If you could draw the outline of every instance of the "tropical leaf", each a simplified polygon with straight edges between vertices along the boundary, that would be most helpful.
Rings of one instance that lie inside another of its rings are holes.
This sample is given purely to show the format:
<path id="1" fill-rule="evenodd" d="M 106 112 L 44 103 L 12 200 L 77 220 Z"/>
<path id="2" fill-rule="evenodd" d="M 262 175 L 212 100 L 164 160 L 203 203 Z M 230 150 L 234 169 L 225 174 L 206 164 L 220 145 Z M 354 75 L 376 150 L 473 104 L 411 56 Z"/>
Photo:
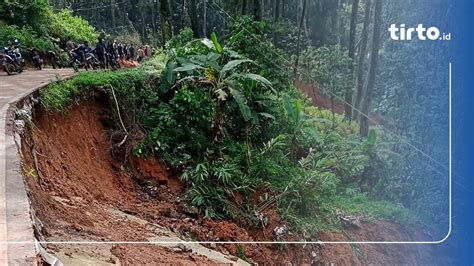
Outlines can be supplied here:
<path id="1" fill-rule="evenodd" d="M 223 49 L 217 38 L 217 36 L 215 32 L 212 32 L 211 35 L 211 39 L 218 54 L 222 54 L 223 50 Z"/>
<path id="2" fill-rule="evenodd" d="M 274 120 L 275 120 L 275 116 L 272 115 L 268 113 L 262 112 L 261 112 L 258 114 L 266 118 L 268 118 Z"/>
<path id="3" fill-rule="evenodd" d="M 221 71 L 221 75 L 222 75 L 238 66 L 243 63 L 249 62 L 253 62 L 252 60 L 246 59 L 241 59 L 237 60 L 233 60 L 228 62 L 228 63 L 224 65 Z"/>
<path id="4" fill-rule="evenodd" d="M 266 86 L 271 89 L 275 94 L 277 92 L 273 89 L 272 84 L 271 82 L 262 76 L 256 74 L 250 73 L 244 73 L 246 74 L 242 74 L 242 77 L 252 80 L 253 80 L 262 84 Z"/>
<path id="5" fill-rule="evenodd" d="M 252 112 L 250 108 L 247 104 L 246 102 L 247 102 L 245 98 L 240 91 L 231 88 L 230 91 L 232 95 L 237 103 L 242 115 L 243 116 L 245 121 L 248 122 L 252 117 Z"/>
<path id="6" fill-rule="evenodd" d="M 188 72 L 192 71 L 196 69 L 203 69 L 203 67 L 195 64 L 190 63 L 186 63 L 186 64 L 180 67 L 175 68 L 173 71 L 176 72 Z"/>

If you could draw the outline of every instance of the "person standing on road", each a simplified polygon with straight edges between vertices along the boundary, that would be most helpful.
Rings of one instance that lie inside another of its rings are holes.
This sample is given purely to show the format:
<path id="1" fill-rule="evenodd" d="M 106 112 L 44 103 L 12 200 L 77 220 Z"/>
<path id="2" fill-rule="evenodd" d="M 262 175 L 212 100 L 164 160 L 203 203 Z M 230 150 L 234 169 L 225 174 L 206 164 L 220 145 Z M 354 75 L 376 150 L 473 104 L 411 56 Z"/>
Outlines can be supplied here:
<path id="1" fill-rule="evenodd" d="M 122 43 L 119 43 L 117 47 L 117 51 L 118 53 L 119 59 L 123 59 L 123 54 L 124 56 L 123 52 L 123 48 Z"/>
<path id="2" fill-rule="evenodd" d="M 97 43 L 95 51 L 96 51 L 98 61 L 99 61 L 102 68 L 106 68 L 105 56 L 106 52 L 106 47 L 102 39 L 103 38 L 98 38 L 98 43 Z"/>
<path id="3" fill-rule="evenodd" d="M 129 49 L 129 54 L 130 60 L 133 60 L 131 61 L 135 60 L 135 47 L 134 49 L 133 44 L 130 44 Z"/>
<path id="4" fill-rule="evenodd" d="M 123 44 L 123 48 L 124 58 L 125 60 L 129 60 L 128 48 L 126 44 Z"/>
<path id="5" fill-rule="evenodd" d="M 143 48 L 139 48 L 138 50 L 138 54 L 137 61 L 140 62 L 144 59 L 145 55 Z"/>

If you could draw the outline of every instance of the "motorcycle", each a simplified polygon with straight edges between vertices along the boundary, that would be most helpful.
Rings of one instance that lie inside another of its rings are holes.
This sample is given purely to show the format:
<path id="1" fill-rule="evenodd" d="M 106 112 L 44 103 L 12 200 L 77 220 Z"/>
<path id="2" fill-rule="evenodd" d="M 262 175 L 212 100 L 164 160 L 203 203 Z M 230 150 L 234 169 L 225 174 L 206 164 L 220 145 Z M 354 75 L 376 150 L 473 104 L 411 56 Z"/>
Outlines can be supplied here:
<path id="1" fill-rule="evenodd" d="M 42 70 L 43 62 L 43 58 L 42 60 L 38 51 L 34 49 L 30 49 L 29 52 L 30 56 L 32 60 L 32 62 L 35 68 L 39 70 Z"/>
<path id="2" fill-rule="evenodd" d="M 23 69 L 25 66 L 25 61 L 22 57 L 20 50 L 18 47 L 15 47 L 11 53 L 12 58 L 14 58 L 18 65 L 19 64 Z"/>
<path id="3" fill-rule="evenodd" d="M 85 54 L 85 58 L 84 67 L 86 70 L 91 69 L 95 70 L 99 68 L 100 67 L 100 63 L 92 51 Z"/>
<path id="4" fill-rule="evenodd" d="M 80 49 L 76 48 L 69 52 L 69 56 L 70 60 L 69 65 L 74 68 L 75 72 L 76 71 L 81 67 L 84 66 L 84 58 L 83 53 Z"/>
<path id="5" fill-rule="evenodd" d="M 47 53 L 52 65 L 53 69 L 57 69 L 58 67 L 58 61 L 56 53 L 53 51 L 48 51 Z"/>
<path id="6" fill-rule="evenodd" d="M 115 58 L 112 53 L 107 52 L 107 58 L 106 56 L 107 63 L 111 68 L 116 69 L 121 67 L 117 60 Z"/>
<path id="7" fill-rule="evenodd" d="M 4 71 L 9 75 L 11 75 L 13 71 L 14 72 L 20 73 L 23 71 L 23 67 L 19 64 L 17 62 L 13 56 L 12 58 L 12 55 L 11 50 L 7 47 L 4 48 L 4 53 L 0 55 L 0 65 L 3 70 Z"/>

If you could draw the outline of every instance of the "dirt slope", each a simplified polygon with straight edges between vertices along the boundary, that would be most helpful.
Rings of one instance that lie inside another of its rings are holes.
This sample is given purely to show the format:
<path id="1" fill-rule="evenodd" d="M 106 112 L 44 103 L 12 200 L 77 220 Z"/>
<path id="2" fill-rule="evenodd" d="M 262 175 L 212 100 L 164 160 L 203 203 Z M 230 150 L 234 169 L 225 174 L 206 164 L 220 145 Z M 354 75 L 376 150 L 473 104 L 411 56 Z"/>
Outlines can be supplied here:
<path id="1" fill-rule="evenodd" d="M 146 241 L 160 239 L 168 229 L 183 239 L 217 241 L 274 241 L 273 229 L 282 224 L 275 210 L 270 210 L 265 214 L 271 219 L 266 229 L 246 229 L 230 221 L 214 221 L 202 218 L 183 203 L 180 197 L 185 187 L 176 175 L 154 160 L 130 159 L 130 166 L 124 166 L 111 156 L 109 133 L 105 127 L 109 114 L 103 103 L 96 100 L 89 100 L 65 113 L 47 113 L 39 108 L 34 119 L 33 134 L 23 137 L 22 153 L 24 162 L 23 171 L 30 191 L 29 195 L 37 215 L 44 226 L 41 233 L 46 240 L 107 241 Z M 286 264 L 290 262 L 297 265 L 320 264 L 352 265 L 369 264 L 413 264 L 417 261 L 429 262 L 435 251 L 430 247 L 371 245 L 352 246 L 347 244 L 327 245 L 253 245 L 241 246 L 245 255 L 253 262 L 264 264 Z M 218 262 L 188 251 L 181 246 L 123 245 L 105 245 L 99 248 L 89 245 L 49 245 L 50 251 L 67 259 L 92 257 L 103 263 L 140 264 L 212 264 Z M 336 241 L 379 239 L 419 239 L 423 236 L 415 231 L 407 231 L 399 226 L 383 222 L 375 224 L 364 224 L 362 229 L 352 229 L 344 233 L 326 233 L 313 240 Z M 223 254 L 237 255 L 239 248 L 236 244 L 207 245 Z M 285 239 L 299 241 L 304 240 L 301 235 L 295 234 Z"/>

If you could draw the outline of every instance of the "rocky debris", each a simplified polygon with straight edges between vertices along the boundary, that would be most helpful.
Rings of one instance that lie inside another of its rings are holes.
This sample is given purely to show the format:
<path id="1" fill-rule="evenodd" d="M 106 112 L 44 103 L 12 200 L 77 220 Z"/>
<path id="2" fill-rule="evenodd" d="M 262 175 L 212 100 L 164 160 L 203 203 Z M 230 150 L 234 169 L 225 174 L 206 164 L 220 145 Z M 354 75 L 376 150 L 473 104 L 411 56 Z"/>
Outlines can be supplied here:
<path id="1" fill-rule="evenodd" d="M 189 215 L 194 216 L 198 215 L 199 213 L 199 211 L 196 207 L 188 205 L 184 205 L 182 212 Z"/>
<path id="2" fill-rule="evenodd" d="M 289 228 L 287 225 L 282 225 L 284 226 L 278 226 L 273 229 L 273 235 L 274 235 L 276 239 L 280 239 L 284 236 L 290 233 Z"/>
<path id="3" fill-rule="evenodd" d="M 361 217 L 359 216 L 347 215 L 341 210 L 337 209 L 336 212 L 336 216 L 341 222 L 343 226 L 347 228 L 347 227 L 360 228 L 362 227 L 361 222 Z"/>
<path id="4" fill-rule="evenodd" d="M 181 243 L 177 245 L 177 249 L 178 248 L 184 252 L 192 252 L 192 248 L 189 247 L 184 244 Z"/>

